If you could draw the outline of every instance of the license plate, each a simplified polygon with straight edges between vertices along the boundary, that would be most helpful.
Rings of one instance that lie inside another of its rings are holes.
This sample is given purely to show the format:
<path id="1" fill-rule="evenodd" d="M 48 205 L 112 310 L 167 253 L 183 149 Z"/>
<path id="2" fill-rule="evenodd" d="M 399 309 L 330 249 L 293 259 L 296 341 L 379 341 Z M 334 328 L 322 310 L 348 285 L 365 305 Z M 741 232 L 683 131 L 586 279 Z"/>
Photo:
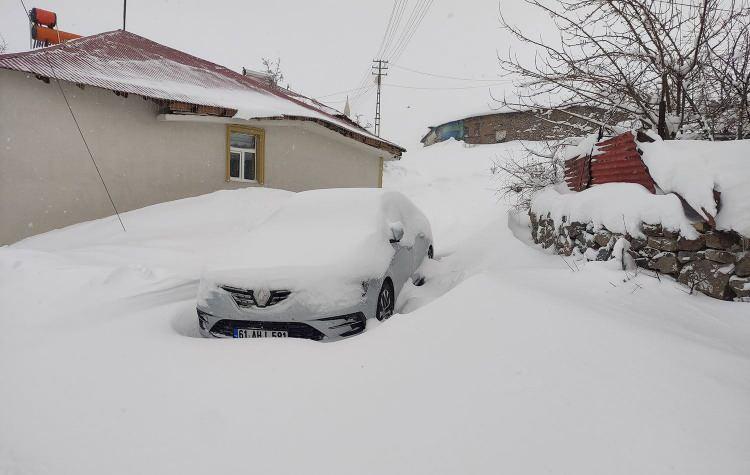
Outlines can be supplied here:
<path id="1" fill-rule="evenodd" d="M 288 332 L 286 331 L 265 330 L 259 329 L 234 329 L 234 338 L 283 338 L 288 337 Z"/>

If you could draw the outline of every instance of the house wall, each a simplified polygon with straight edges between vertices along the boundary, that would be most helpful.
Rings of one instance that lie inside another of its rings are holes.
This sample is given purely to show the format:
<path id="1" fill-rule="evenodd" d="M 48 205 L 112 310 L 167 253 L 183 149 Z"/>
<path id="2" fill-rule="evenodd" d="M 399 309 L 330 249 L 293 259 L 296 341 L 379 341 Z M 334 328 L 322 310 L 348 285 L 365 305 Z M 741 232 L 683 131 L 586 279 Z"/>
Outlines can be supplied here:
<path id="1" fill-rule="evenodd" d="M 582 135 L 592 131 L 597 127 L 589 122 L 565 113 L 559 110 L 552 110 L 545 114 L 529 111 L 515 112 L 478 116 L 464 119 L 464 139 L 467 143 L 482 144 L 516 140 L 534 140 L 557 139 L 567 137 L 571 135 Z M 577 106 L 566 109 L 570 112 L 587 117 L 599 117 L 602 111 L 593 107 Z"/>
<path id="2" fill-rule="evenodd" d="M 432 143 L 445 140 L 443 130 L 447 128 L 453 129 L 456 123 L 462 123 L 462 136 L 456 138 L 471 144 L 489 144 L 517 140 L 537 140 L 558 139 L 574 135 L 581 135 L 592 132 L 597 126 L 583 119 L 572 116 L 560 110 L 553 110 L 543 114 L 533 111 L 511 112 L 483 115 L 466 118 L 461 121 L 452 122 L 441 125 L 435 129 L 435 139 Z M 602 112 L 599 108 L 584 106 L 576 106 L 565 109 L 575 114 L 588 117 L 599 118 Z M 624 117 L 617 117 L 616 121 L 624 120 Z M 425 145 L 431 145 L 425 141 Z"/>
<path id="3" fill-rule="evenodd" d="M 112 207 L 55 81 L 48 84 L 26 73 L 0 70 L 0 244 L 12 243 L 24 237 L 79 222 L 112 215 Z M 226 182 L 226 124 L 207 121 L 158 121 L 158 105 L 139 96 L 120 97 L 110 91 L 92 87 L 81 89 L 71 83 L 61 83 L 119 211 L 127 211 L 156 203 L 254 184 Z M 378 187 L 380 182 L 381 158 L 391 158 L 385 153 L 334 133 L 317 124 L 283 121 L 271 121 L 264 123 L 245 122 L 266 129 L 266 186 L 296 191 L 332 187 Z"/>

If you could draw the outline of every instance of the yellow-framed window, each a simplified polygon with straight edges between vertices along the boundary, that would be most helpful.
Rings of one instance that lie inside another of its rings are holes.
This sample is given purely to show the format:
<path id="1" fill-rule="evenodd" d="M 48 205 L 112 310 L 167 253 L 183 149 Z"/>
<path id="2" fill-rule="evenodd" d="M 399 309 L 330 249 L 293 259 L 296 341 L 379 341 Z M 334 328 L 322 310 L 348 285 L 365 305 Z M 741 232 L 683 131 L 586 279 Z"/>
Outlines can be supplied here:
<path id="1" fill-rule="evenodd" d="M 226 180 L 260 184 L 264 184 L 265 158 L 265 133 L 263 129 L 232 124 L 227 126 L 226 131 Z"/>

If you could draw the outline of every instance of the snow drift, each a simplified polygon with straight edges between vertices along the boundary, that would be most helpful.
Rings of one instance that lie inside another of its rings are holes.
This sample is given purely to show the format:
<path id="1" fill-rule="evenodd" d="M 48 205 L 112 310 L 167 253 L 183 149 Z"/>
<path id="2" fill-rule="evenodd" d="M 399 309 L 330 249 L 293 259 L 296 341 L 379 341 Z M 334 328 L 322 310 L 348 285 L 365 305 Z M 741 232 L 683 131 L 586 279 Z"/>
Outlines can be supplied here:
<path id="1" fill-rule="evenodd" d="M 210 340 L 196 337 L 195 295 L 201 270 L 225 253 L 244 250 L 249 233 L 295 195 L 287 192 L 256 188 L 216 193 L 124 213 L 128 233 L 123 233 L 114 218 L 85 223 L 31 238 L 0 250 L 0 473 L 85 474 L 177 473 L 186 475 L 212 473 L 445 474 L 633 473 L 746 474 L 750 465 L 750 322 L 744 305 L 687 295 L 674 283 L 640 274 L 629 279 L 611 263 L 589 263 L 572 273 L 559 256 L 546 255 L 516 239 L 507 225 L 508 204 L 497 199 L 490 163 L 521 147 L 516 143 L 471 147 L 455 142 L 429 147 L 386 167 L 385 187 L 403 192 L 424 211 L 432 224 L 439 259 L 431 262 L 427 283 L 404 294 L 410 313 L 398 315 L 356 337 L 329 345 L 303 340 Z"/>
<path id="2" fill-rule="evenodd" d="M 750 237 L 750 140 L 741 140 L 717 142 L 690 140 L 680 140 L 666 141 L 659 140 L 653 143 L 639 144 L 643 152 L 643 159 L 655 181 L 664 192 L 678 193 L 699 213 L 703 210 L 715 218 L 717 228 L 723 230 L 732 230 Z M 714 189 L 721 193 L 721 208 L 717 210 L 713 194 Z"/>
<path id="3" fill-rule="evenodd" d="M 612 183 L 597 185 L 579 192 L 571 192 L 564 183 L 547 187 L 536 195 L 532 200 L 531 209 L 537 216 L 546 216 L 548 212 L 555 223 L 560 225 L 564 217 L 571 222 L 575 221 L 585 223 L 592 222 L 595 227 L 605 227 L 610 231 L 639 237 L 643 235 L 640 229 L 641 223 L 660 224 L 666 229 L 680 232 L 684 236 L 691 239 L 697 233 L 685 215 L 679 198 L 673 194 L 665 195 L 652 194 L 640 184 L 626 183 Z"/>

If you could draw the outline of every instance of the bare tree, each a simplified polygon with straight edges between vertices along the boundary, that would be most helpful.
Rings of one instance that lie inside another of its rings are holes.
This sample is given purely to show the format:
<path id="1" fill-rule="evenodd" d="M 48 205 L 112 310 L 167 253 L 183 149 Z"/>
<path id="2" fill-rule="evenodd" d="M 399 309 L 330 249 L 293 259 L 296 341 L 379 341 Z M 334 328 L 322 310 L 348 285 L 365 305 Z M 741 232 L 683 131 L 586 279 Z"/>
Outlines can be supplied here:
<path id="1" fill-rule="evenodd" d="M 745 11 L 735 17 L 733 22 L 729 27 L 725 41 L 720 44 L 708 44 L 707 64 L 708 68 L 707 74 L 708 82 L 713 82 L 714 88 L 713 105 L 717 109 L 715 114 L 723 129 L 734 129 L 734 135 L 736 139 L 743 139 L 750 131 L 745 129 L 745 124 L 750 122 L 750 112 L 748 105 L 750 90 L 750 11 Z"/>
<path id="2" fill-rule="evenodd" d="M 6 52 L 7 48 L 7 43 L 4 37 L 0 34 L 0 54 L 2 54 Z"/>
<path id="3" fill-rule="evenodd" d="M 535 194 L 547 186 L 561 182 L 563 173 L 563 161 L 561 155 L 562 149 L 570 144 L 566 141 L 550 141 L 544 143 L 541 147 L 524 144 L 524 149 L 519 156 L 511 152 L 503 159 L 495 160 L 489 171 L 500 179 L 500 185 L 497 191 L 504 197 L 512 199 L 514 208 L 518 211 L 527 211 Z"/>
<path id="4" fill-rule="evenodd" d="M 359 126 L 364 128 L 370 130 L 373 128 L 373 124 L 368 120 L 367 119 L 363 120 L 364 114 L 358 113 L 356 114 L 355 115 L 355 121 Z"/>
<path id="5" fill-rule="evenodd" d="M 268 75 L 271 85 L 276 86 L 280 85 L 284 79 L 284 75 L 280 67 L 280 58 L 276 58 L 275 60 L 263 57 L 262 59 L 262 63 L 265 69 L 265 73 Z"/>
<path id="6" fill-rule="evenodd" d="M 553 3 L 545 0 L 523 0 L 552 19 L 561 33 L 556 44 L 528 34 L 510 23 L 501 15 L 501 23 L 515 38 L 538 49 L 533 62 L 523 62 L 514 54 L 499 58 L 501 68 L 510 75 L 520 76 L 522 80 L 515 99 L 502 101 L 509 107 L 541 106 L 548 97 L 556 97 L 557 107 L 576 105 L 596 105 L 609 112 L 618 112 L 639 119 L 645 127 L 655 129 L 663 139 L 672 139 L 688 123 L 693 122 L 706 129 L 707 125 L 693 97 L 694 91 L 702 91 L 700 82 L 704 56 L 710 53 L 707 45 L 723 43 L 729 26 L 737 13 L 732 0 L 719 4 L 720 0 L 700 0 L 698 5 L 690 5 L 688 0 L 557 0 Z"/>

